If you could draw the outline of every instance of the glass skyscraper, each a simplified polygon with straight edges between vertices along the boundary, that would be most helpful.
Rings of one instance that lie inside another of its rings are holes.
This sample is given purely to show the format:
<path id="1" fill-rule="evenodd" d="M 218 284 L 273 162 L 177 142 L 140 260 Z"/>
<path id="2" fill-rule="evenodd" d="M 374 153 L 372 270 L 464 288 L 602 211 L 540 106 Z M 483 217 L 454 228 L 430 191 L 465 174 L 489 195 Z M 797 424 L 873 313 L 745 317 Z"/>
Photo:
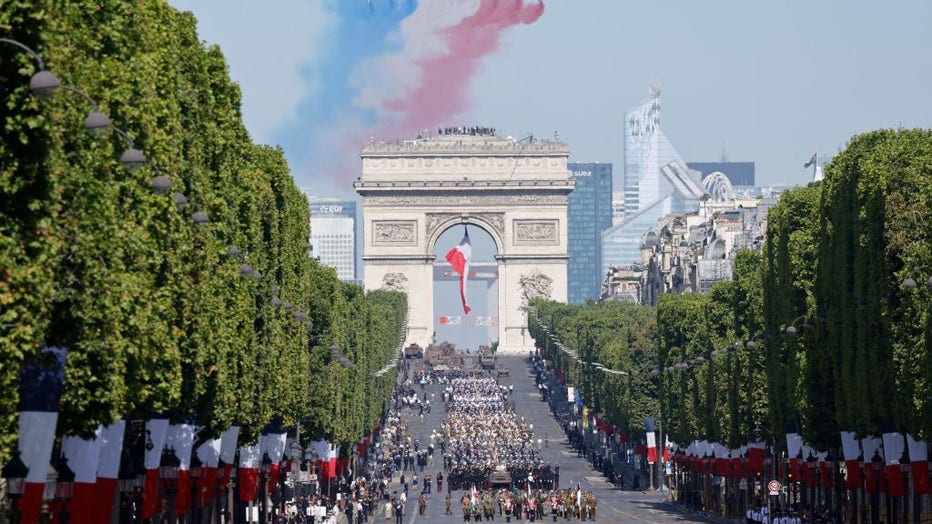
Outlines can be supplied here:
<path id="1" fill-rule="evenodd" d="M 651 88 L 648 99 L 643 103 L 626 114 L 624 124 L 624 193 L 615 197 L 615 209 L 614 226 L 602 234 L 602 254 L 601 271 L 604 276 L 612 266 L 619 267 L 638 265 L 641 261 L 640 250 L 642 237 L 655 226 L 663 215 L 688 213 L 698 210 L 700 201 L 705 192 L 700 183 L 699 172 L 688 168 L 661 130 L 659 89 Z M 617 214 L 618 209 L 623 209 L 623 217 Z"/>
<path id="2" fill-rule="evenodd" d="M 601 238 L 603 230 L 612 226 L 612 179 L 613 173 L 612 164 L 596 163 L 569 163 L 568 167 L 576 185 L 568 200 L 567 220 L 568 242 L 568 302 L 572 304 L 583 304 L 589 299 L 595 299 L 599 297 L 604 274 L 601 270 Z"/>
<path id="3" fill-rule="evenodd" d="M 335 268 L 339 279 L 346 282 L 353 282 L 357 279 L 356 270 L 356 202 L 341 199 L 313 197 L 308 197 L 311 210 L 311 230 L 310 243 L 312 247 L 312 255 L 318 258 L 323 265 Z"/>

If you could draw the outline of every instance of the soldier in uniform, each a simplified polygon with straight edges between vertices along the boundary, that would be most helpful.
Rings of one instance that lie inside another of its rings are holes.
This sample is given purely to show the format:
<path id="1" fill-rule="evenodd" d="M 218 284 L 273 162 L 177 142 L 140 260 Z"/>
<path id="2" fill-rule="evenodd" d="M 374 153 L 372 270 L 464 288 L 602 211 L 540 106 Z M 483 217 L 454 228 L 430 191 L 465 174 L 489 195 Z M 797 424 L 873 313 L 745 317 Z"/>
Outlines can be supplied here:
<path id="1" fill-rule="evenodd" d="M 471 503 L 470 499 L 468 495 L 464 494 L 461 500 L 461 505 L 463 513 L 464 522 L 469 522 L 471 515 Z"/>
<path id="2" fill-rule="evenodd" d="M 490 492 L 483 495 L 482 501 L 484 517 L 486 521 L 494 520 L 494 500 Z"/>
<path id="3" fill-rule="evenodd" d="M 513 514 L 514 508 L 514 500 L 510 493 L 506 493 L 502 503 L 504 510 L 506 522 L 510 522 Z"/>

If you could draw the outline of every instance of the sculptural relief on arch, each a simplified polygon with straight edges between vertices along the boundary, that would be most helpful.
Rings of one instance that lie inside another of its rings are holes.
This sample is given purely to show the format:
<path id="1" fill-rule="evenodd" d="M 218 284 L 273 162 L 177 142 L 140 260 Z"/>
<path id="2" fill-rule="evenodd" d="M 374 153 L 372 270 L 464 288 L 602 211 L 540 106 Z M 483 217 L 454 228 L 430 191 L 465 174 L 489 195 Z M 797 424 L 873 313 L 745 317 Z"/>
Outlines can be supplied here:
<path id="1" fill-rule="evenodd" d="M 547 141 L 518 141 L 489 134 L 451 134 L 419 139 L 372 143 L 362 148 L 362 175 L 353 186 L 362 199 L 364 227 L 363 268 L 365 289 L 389 289 L 408 292 L 408 333 L 404 344 L 416 343 L 425 348 L 431 341 L 435 323 L 433 292 L 434 262 L 437 239 L 448 228 L 466 223 L 489 232 L 496 246 L 499 352 L 524 354 L 534 346 L 527 329 L 526 303 L 539 295 L 566 302 L 567 290 L 567 199 L 575 184 L 567 168 L 568 150 L 564 143 Z"/>

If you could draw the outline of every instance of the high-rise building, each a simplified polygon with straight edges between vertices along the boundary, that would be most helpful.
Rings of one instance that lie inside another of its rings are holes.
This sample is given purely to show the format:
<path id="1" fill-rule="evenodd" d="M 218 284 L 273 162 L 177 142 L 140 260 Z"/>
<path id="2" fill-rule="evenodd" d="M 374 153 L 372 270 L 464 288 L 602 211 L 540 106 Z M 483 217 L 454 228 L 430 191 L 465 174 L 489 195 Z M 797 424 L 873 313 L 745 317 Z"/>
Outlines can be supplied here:
<path id="1" fill-rule="evenodd" d="M 572 177 L 576 182 L 573 192 L 569 194 L 567 223 L 568 241 L 568 302 L 572 304 L 583 304 L 589 299 L 595 299 L 599 296 L 604 275 L 601 270 L 601 233 L 612 225 L 612 181 L 613 171 L 611 163 L 569 163 L 568 168 Z"/>
<path id="2" fill-rule="evenodd" d="M 625 115 L 624 130 L 624 195 L 615 195 L 613 227 L 602 234 L 602 275 L 607 274 L 610 267 L 619 267 L 640 264 L 640 249 L 643 235 L 653 228 L 661 217 L 668 214 L 682 214 L 698 210 L 700 201 L 705 192 L 700 183 L 699 173 L 688 168 L 661 130 L 659 89 L 651 88 L 648 100 Z M 616 212 L 623 208 L 622 217 Z M 623 199 L 624 206 L 620 205 L 619 197 Z"/>
<path id="3" fill-rule="evenodd" d="M 312 255 L 318 258 L 322 265 L 336 268 L 338 279 L 348 282 L 357 281 L 356 264 L 356 202 L 344 199 L 308 196 L 311 212 L 311 228 L 310 243 L 312 247 Z"/>

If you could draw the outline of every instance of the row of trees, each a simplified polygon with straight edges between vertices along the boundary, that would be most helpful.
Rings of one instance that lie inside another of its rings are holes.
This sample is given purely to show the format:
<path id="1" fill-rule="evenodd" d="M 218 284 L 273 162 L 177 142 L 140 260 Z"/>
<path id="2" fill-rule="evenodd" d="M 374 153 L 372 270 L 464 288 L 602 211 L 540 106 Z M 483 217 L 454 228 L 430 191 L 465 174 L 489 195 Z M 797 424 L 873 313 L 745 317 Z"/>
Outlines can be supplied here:
<path id="1" fill-rule="evenodd" d="M 658 376 L 652 373 L 657 363 L 656 316 L 654 309 L 620 302 L 609 302 L 597 305 L 569 305 L 547 300 L 532 300 L 533 311 L 529 315 L 530 334 L 546 352 L 547 357 L 566 379 L 567 384 L 577 388 L 587 406 L 626 433 L 643 434 L 645 418 L 655 417 L 658 411 Z M 578 359 L 560 349 L 559 345 L 577 350 Z M 605 368 L 626 374 L 605 372 L 595 367 L 595 363 L 602 364 Z"/>
<path id="2" fill-rule="evenodd" d="M 311 427 L 313 436 L 339 442 L 355 442 L 374 424 L 383 405 L 368 399 L 387 398 L 393 385 L 392 373 L 376 379 L 369 374 L 387 364 L 398 347 L 406 306 L 404 294 L 383 291 L 368 293 L 337 280 L 335 272 L 308 258 L 309 210 L 279 149 L 253 144 L 242 123 L 239 87 L 231 81 L 220 49 L 199 43 L 194 16 L 174 10 L 164 0 L 86 2 L 8 1 L 0 12 L 2 33 L 35 49 L 61 81 L 91 95 L 116 126 L 125 130 L 151 162 L 137 171 L 126 171 L 117 160 L 128 144 L 118 133 L 96 138 L 81 131 L 83 119 L 91 108 L 82 98 L 61 93 L 49 100 L 37 100 L 27 88 L 37 62 L 15 47 L 0 45 L 0 222 L 0 458 L 5 461 L 15 441 L 19 375 L 23 367 L 36 362 L 44 345 L 68 348 L 58 434 L 89 436 L 97 427 L 123 417 L 141 419 L 160 413 L 206 427 L 205 437 L 238 423 L 249 440 L 276 416 Z M 148 188 L 156 166 L 191 203 L 185 206 Z M 332 362 L 330 345 L 337 344 L 358 370 Z M 211 222 L 202 228 L 191 224 L 193 211 L 206 211 Z M 242 276 L 244 262 L 263 275 Z M 228 257 L 229 246 L 236 246 L 244 259 Z M 293 314 L 306 311 L 312 324 Z"/>
<path id="3" fill-rule="evenodd" d="M 825 169 L 825 181 L 785 192 L 769 213 L 764 252 L 741 252 L 736 255 L 733 281 L 717 283 L 708 294 L 663 295 L 656 309 L 656 331 L 644 332 L 644 339 L 632 345 L 631 334 L 652 323 L 618 305 L 563 306 L 540 302 L 541 319 L 582 355 L 590 331 L 597 360 L 613 368 L 641 373 L 630 378 L 633 384 L 642 383 L 645 400 L 628 406 L 640 392 L 613 375 L 597 374 L 581 377 L 573 361 L 558 360 L 558 365 L 573 381 L 592 380 L 593 399 L 617 426 L 637 428 L 644 415 L 640 406 L 662 413 L 664 429 L 673 441 L 711 440 L 736 447 L 768 431 L 779 447 L 785 445 L 782 432 L 793 426 L 807 442 L 820 449 L 838 449 L 842 430 L 875 436 L 885 431 L 902 431 L 932 439 L 932 193 L 932 130 L 882 130 L 854 137 Z M 652 360 L 639 369 L 628 360 L 633 347 L 643 347 Z M 647 370 L 658 370 L 656 391 Z M 659 412 L 650 400 L 659 399 Z"/>

